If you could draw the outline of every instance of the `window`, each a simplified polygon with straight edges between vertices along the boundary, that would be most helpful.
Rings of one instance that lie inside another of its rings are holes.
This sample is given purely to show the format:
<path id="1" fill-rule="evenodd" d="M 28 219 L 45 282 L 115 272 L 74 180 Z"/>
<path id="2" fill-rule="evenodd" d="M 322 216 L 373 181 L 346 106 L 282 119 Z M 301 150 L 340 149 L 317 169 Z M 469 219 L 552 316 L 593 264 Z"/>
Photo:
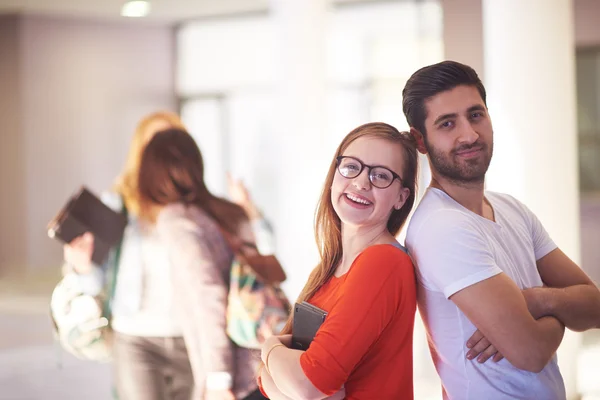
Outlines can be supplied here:
<path id="1" fill-rule="evenodd" d="M 580 189 L 582 193 L 600 192 L 600 48 L 578 50 L 576 56 L 577 84 L 578 114 L 579 157 L 580 181 Z"/>

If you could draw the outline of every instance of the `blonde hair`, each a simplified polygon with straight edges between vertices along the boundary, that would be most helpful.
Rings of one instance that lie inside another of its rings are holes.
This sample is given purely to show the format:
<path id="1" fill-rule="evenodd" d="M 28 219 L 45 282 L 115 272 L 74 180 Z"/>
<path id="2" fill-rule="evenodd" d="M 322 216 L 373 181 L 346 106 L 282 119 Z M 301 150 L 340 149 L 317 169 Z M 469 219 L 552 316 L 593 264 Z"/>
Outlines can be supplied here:
<path id="1" fill-rule="evenodd" d="M 175 113 L 167 111 L 158 111 L 145 116 L 138 124 L 131 142 L 125 165 L 123 171 L 115 181 L 114 190 L 121 195 L 123 199 L 128 211 L 131 215 L 138 216 L 140 212 L 141 204 L 139 189 L 139 170 L 143 151 L 148 141 L 146 137 L 148 128 L 154 123 L 164 121 L 172 128 L 186 129 L 179 116 Z"/>

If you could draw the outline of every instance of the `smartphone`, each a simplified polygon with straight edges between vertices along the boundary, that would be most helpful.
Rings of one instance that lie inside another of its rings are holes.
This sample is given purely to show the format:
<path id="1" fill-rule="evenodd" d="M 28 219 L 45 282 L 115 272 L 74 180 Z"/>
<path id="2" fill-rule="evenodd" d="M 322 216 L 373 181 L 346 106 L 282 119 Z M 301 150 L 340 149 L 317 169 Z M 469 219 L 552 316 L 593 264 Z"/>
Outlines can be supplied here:
<path id="1" fill-rule="evenodd" d="M 294 304 L 294 311 L 292 333 L 292 349 L 307 351 L 317 332 L 327 316 L 327 312 L 307 302 L 303 302 Z"/>

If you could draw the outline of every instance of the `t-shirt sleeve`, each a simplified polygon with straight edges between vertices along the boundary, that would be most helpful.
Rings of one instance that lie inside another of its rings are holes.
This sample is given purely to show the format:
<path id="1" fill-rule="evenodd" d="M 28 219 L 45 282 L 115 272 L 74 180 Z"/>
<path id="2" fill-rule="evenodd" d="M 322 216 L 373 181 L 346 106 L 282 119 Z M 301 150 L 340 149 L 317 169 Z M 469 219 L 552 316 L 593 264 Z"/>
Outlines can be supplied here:
<path id="1" fill-rule="evenodd" d="M 485 238 L 484 233 L 480 230 L 460 212 L 453 210 L 441 210 L 432 213 L 422 223 L 413 236 L 407 239 L 409 246 L 409 251 L 417 267 L 421 282 L 428 289 L 442 292 L 447 299 L 462 289 L 492 277 L 502 272 L 496 262 L 492 252 Z"/>
<path id="2" fill-rule="evenodd" d="M 339 300 L 331 309 L 309 348 L 300 358 L 301 367 L 307 377 L 317 389 L 329 396 L 339 391 L 351 373 L 398 311 L 404 313 L 408 321 L 414 317 L 416 305 L 414 270 L 410 258 L 398 249 L 391 246 L 375 246 L 366 250 L 357 257 L 343 285 L 343 292 Z M 412 323 L 406 323 L 407 329 L 412 329 Z M 398 336 L 402 338 L 402 333 L 398 331 Z"/>
<path id="3" fill-rule="evenodd" d="M 521 203 L 529 223 L 531 236 L 534 250 L 535 260 L 539 260 L 557 248 L 557 246 L 544 227 L 541 222 L 533 212 L 523 204 Z"/>

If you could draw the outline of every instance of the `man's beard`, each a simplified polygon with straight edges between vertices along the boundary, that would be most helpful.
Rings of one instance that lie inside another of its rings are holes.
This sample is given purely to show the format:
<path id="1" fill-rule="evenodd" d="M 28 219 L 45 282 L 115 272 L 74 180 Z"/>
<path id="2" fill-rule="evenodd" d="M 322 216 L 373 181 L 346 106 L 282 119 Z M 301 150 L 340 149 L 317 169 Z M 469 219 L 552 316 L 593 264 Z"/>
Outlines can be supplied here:
<path id="1" fill-rule="evenodd" d="M 490 164 L 493 152 L 493 142 L 489 146 L 484 143 L 479 142 L 469 145 L 464 145 L 452 150 L 451 154 L 445 154 L 433 147 L 425 139 L 425 143 L 431 164 L 438 174 L 455 183 L 460 184 L 470 184 L 483 183 L 485 178 L 486 173 Z M 463 159 L 456 153 L 469 150 L 471 149 L 481 149 L 482 154 L 477 157 L 469 159 Z"/>

